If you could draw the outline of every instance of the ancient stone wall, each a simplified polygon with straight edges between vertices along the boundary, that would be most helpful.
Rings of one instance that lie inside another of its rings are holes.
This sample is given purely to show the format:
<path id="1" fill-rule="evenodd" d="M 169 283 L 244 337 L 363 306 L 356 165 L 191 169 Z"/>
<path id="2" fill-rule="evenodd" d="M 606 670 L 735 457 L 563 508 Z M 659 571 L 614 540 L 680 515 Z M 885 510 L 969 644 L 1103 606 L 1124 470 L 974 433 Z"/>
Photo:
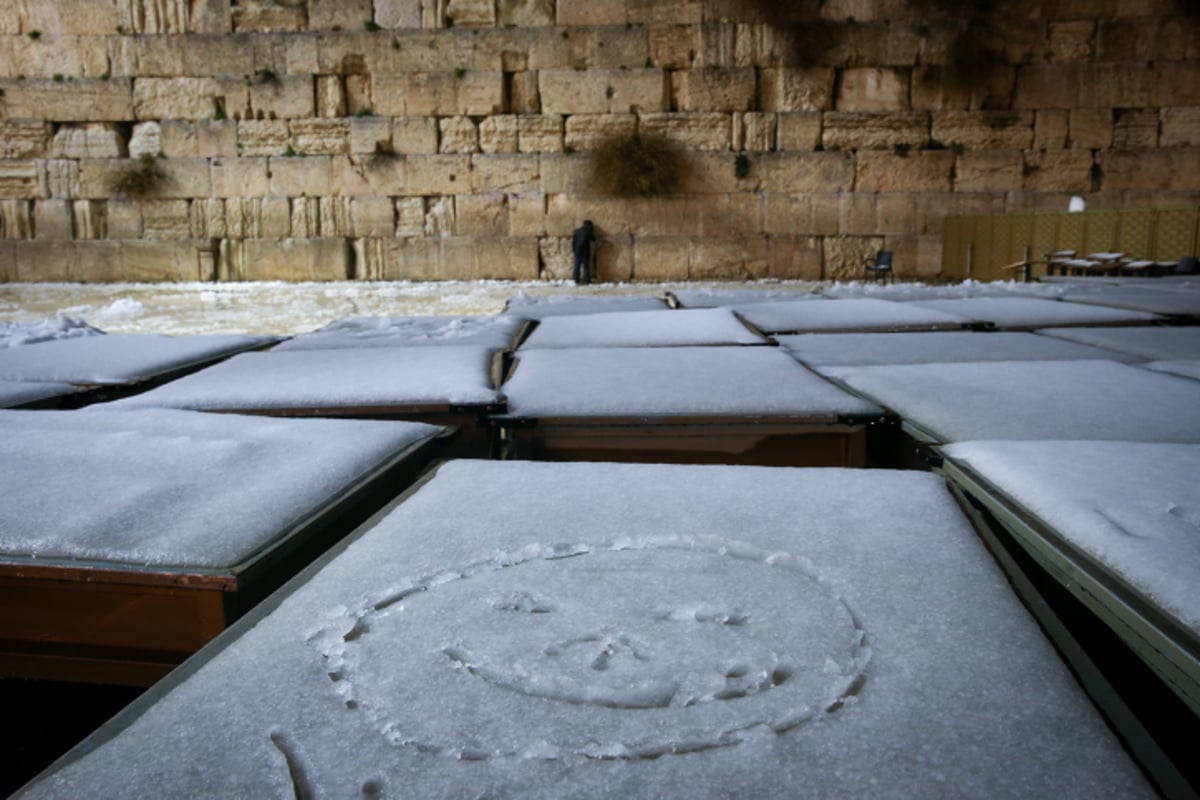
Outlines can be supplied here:
<path id="1" fill-rule="evenodd" d="M 895 251 L 900 274 L 934 276 L 941 267 L 942 219 L 949 214 L 1064 209 L 1070 195 L 1084 195 L 1093 209 L 1200 203 L 1200 25 L 1173 0 L 1030 0 L 981 21 L 938 0 L 796 0 L 793 16 L 782 23 L 769 0 L 8 0 L 0 9 L 0 281 L 448 279 L 565 277 L 570 275 L 569 234 L 586 217 L 598 225 L 602 280 L 858 277 L 865 258 L 883 245 Z M 683 147 L 686 167 L 678 194 L 629 200 L 599 195 L 589 181 L 590 152 L 609 134 L 634 131 L 660 133 Z"/>

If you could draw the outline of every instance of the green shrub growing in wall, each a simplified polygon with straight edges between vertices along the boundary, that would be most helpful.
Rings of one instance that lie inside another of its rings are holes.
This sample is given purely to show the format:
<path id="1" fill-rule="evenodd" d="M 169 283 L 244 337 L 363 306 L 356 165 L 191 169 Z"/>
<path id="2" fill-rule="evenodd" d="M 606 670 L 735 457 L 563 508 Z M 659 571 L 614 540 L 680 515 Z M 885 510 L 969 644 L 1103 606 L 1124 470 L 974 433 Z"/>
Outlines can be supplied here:
<path id="1" fill-rule="evenodd" d="M 148 197 L 158 192 L 168 182 L 168 176 L 157 159 L 151 154 L 143 154 L 116 171 L 111 177 L 109 183 L 110 192 L 115 195 L 138 198 Z"/>
<path id="2" fill-rule="evenodd" d="M 610 136 L 599 143 L 592 162 L 589 182 L 592 189 L 601 194 L 620 197 L 647 197 L 675 193 L 681 185 L 685 161 L 682 153 L 676 144 L 664 137 L 652 134 L 634 133 Z"/>

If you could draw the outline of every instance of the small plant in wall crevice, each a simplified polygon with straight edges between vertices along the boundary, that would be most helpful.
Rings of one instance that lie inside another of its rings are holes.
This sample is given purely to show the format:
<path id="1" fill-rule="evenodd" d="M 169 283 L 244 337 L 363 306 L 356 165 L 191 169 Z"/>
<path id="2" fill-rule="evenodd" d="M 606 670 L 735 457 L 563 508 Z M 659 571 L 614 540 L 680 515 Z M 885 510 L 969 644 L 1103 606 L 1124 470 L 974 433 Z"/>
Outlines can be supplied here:
<path id="1" fill-rule="evenodd" d="M 684 154 L 675 143 L 663 136 L 645 133 L 615 134 L 602 140 L 596 148 L 589 177 L 590 187 L 599 194 L 621 197 L 645 197 L 672 194 L 678 190 L 682 182 L 685 166 Z"/>
<path id="2" fill-rule="evenodd" d="M 169 179 L 158 158 L 148 153 L 144 153 L 113 173 L 110 179 L 109 188 L 114 195 L 138 198 L 144 198 L 154 195 L 168 183 Z"/>

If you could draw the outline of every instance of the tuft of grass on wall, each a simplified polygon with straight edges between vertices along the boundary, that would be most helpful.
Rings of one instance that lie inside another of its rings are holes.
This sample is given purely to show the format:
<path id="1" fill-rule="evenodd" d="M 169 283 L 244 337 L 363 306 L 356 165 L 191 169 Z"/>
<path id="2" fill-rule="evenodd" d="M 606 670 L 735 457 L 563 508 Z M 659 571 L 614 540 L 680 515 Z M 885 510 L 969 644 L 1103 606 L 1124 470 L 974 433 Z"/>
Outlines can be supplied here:
<path id="1" fill-rule="evenodd" d="M 118 196 L 142 198 L 156 194 L 169 180 L 158 159 L 149 154 L 143 154 L 114 173 L 110 180 L 109 187 L 111 193 Z"/>
<path id="2" fill-rule="evenodd" d="M 613 135 L 601 141 L 595 151 L 592 162 L 589 182 L 592 189 L 599 194 L 620 197 L 648 197 L 676 193 L 681 185 L 685 166 L 684 155 L 676 144 L 663 136 L 641 133 Z"/>

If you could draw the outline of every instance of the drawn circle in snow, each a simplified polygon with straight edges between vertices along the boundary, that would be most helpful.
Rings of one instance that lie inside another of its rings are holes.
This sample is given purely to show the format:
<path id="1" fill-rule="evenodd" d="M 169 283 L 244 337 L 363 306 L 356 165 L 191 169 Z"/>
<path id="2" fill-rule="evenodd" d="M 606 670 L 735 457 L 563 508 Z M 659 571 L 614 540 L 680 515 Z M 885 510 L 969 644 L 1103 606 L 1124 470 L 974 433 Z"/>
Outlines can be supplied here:
<path id="1" fill-rule="evenodd" d="M 864 632 L 849 607 L 800 559 L 741 546 L 693 540 L 624 542 L 620 545 L 555 548 L 538 547 L 436 575 L 358 612 L 355 626 L 324 651 L 329 670 L 348 707 L 362 712 L 390 741 L 469 759 L 521 756 L 553 759 L 570 754 L 602 758 L 649 758 L 734 744 L 772 731 L 780 733 L 838 708 L 861 687 L 869 655 Z"/>

